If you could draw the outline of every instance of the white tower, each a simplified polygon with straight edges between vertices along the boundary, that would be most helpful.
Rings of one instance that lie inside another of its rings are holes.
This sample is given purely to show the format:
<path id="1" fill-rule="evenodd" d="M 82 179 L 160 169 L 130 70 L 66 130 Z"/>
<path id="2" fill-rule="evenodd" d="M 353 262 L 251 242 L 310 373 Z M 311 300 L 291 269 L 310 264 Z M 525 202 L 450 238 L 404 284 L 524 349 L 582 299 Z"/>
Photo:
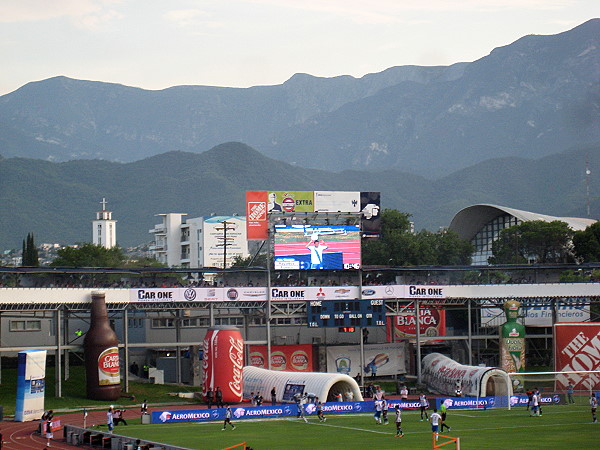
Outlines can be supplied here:
<path id="1" fill-rule="evenodd" d="M 106 210 L 106 205 L 107 201 L 104 197 L 101 202 L 102 206 L 102 210 L 96 213 L 96 220 L 92 221 L 92 240 L 93 244 L 101 246 L 105 248 L 111 248 L 116 246 L 116 220 L 112 220 L 112 212 Z"/>

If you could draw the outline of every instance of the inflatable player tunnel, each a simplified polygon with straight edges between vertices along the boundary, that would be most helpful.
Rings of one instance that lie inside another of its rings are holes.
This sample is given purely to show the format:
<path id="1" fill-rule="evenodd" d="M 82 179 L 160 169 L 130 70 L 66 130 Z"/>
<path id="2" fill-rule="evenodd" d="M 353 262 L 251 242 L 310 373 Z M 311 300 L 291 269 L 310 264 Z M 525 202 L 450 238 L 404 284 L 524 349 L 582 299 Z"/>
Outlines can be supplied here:
<path id="1" fill-rule="evenodd" d="M 251 393 L 260 393 L 264 398 L 265 403 L 270 402 L 271 398 L 270 392 L 275 386 L 277 402 L 293 401 L 293 396 L 297 393 L 313 394 L 323 402 L 336 400 L 337 394 L 341 394 L 344 399 L 346 392 L 352 392 L 354 401 L 364 401 L 359 386 L 353 378 L 345 374 L 314 372 L 293 372 L 269 370 L 250 366 L 244 366 L 243 373 L 244 398 L 249 398 Z"/>
<path id="2" fill-rule="evenodd" d="M 432 353 L 422 358 L 422 367 L 423 381 L 431 391 L 444 395 L 454 396 L 458 386 L 464 396 L 482 397 L 489 396 L 512 396 L 512 386 L 510 378 L 504 370 L 498 368 L 463 365 L 439 353 Z"/>

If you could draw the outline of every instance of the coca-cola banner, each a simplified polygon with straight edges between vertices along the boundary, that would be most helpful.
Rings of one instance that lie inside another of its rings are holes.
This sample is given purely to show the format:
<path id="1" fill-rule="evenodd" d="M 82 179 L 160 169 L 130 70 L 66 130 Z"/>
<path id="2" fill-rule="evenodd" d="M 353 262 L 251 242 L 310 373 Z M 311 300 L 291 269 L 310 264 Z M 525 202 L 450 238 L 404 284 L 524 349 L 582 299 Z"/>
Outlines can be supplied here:
<path id="1" fill-rule="evenodd" d="M 275 345 L 271 346 L 271 370 L 299 372 L 312 372 L 315 366 L 313 362 L 314 358 L 313 353 L 313 346 L 310 344 L 302 345 Z M 267 356 L 267 346 L 260 345 L 258 346 L 249 346 L 250 364 L 251 366 L 268 369 Z"/>
<path id="2" fill-rule="evenodd" d="M 600 323 L 577 323 L 573 324 L 554 324 L 555 358 L 555 371 L 600 371 Z M 600 390 L 600 374 L 596 373 L 590 374 L 574 373 L 570 374 L 558 375 L 556 389 L 565 389 L 570 382 L 576 390 Z"/>
<path id="3" fill-rule="evenodd" d="M 364 344 L 364 366 L 361 374 L 367 376 L 388 376 L 398 374 L 406 373 L 406 345 L 403 343 L 395 343 L 391 344 Z M 361 360 L 360 345 L 352 346 L 327 346 L 327 372 L 334 373 L 336 372 L 349 375 L 354 377 L 361 372 Z"/>
<path id="4" fill-rule="evenodd" d="M 395 316 L 387 316 L 387 331 L 388 343 L 398 339 L 403 339 L 416 337 L 416 331 L 415 308 L 414 301 L 405 305 L 399 310 L 400 314 Z M 419 312 L 420 333 L 421 337 L 434 336 L 446 336 L 446 316 L 445 309 L 421 306 L 420 305 Z"/>

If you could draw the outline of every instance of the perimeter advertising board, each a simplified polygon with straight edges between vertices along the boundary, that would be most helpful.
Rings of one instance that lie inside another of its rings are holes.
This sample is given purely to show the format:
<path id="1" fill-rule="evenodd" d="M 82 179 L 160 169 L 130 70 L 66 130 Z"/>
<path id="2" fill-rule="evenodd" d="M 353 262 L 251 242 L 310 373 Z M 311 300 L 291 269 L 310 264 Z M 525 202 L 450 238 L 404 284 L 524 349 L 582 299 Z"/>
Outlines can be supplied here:
<path id="1" fill-rule="evenodd" d="M 364 364 L 362 374 L 376 376 L 388 376 L 399 374 L 406 373 L 406 345 L 403 343 L 391 343 L 389 344 L 368 344 L 364 345 Z M 361 362 L 360 345 L 353 346 L 327 346 L 327 372 L 334 373 L 340 373 L 354 376 L 361 372 Z"/>
<path id="2" fill-rule="evenodd" d="M 574 324 L 554 324 L 555 358 L 555 371 L 600 371 L 600 323 L 578 323 Z M 570 374 L 558 375 L 556 389 L 565 389 L 570 381 L 576 390 L 600 390 L 600 374 L 595 374 Z"/>
<path id="3" fill-rule="evenodd" d="M 271 370 L 299 372 L 312 372 L 315 366 L 314 361 L 313 346 L 309 344 L 301 345 L 275 345 L 271 346 Z M 250 362 L 251 366 L 268 369 L 267 356 L 267 346 L 258 345 L 249 346 Z"/>

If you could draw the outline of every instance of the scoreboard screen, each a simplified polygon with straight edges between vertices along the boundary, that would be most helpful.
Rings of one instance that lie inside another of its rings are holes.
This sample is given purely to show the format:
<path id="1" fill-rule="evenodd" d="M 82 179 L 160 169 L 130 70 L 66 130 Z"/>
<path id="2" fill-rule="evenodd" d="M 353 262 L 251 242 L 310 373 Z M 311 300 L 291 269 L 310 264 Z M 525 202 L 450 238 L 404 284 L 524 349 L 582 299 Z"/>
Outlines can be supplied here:
<path id="1" fill-rule="evenodd" d="M 308 327 L 312 328 L 333 327 L 337 328 L 344 327 L 364 327 L 385 326 L 385 304 L 384 300 L 369 299 L 370 300 L 315 300 L 307 301 L 307 317 Z"/>

